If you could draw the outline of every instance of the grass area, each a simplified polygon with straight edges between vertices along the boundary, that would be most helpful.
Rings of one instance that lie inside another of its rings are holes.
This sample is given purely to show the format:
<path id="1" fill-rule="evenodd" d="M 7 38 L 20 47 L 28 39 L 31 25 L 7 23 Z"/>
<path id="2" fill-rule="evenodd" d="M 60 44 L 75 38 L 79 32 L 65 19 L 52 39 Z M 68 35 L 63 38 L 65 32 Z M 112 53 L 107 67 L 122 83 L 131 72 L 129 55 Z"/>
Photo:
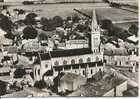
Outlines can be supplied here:
<path id="1" fill-rule="evenodd" d="M 32 11 L 41 10 L 34 13 L 36 13 L 40 15 L 40 16 L 49 17 L 49 18 L 54 16 L 59 15 L 62 17 L 66 17 L 67 16 L 72 14 L 70 13 L 74 13 L 74 9 L 73 11 L 74 8 L 79 9 L 92 9 L 96 7 L 105 7 L 103 8 L 107 7 L 108 9 L 109 5 L 110 4 L 104 3 L 73 3 L 75 4 L 71 3 L 73 4 L 69 3 L 71 4 L 51 4 L 35 5 L 21 5 L 13 6 L 9 7 L 9 10 L 12 10 L 16 8 L 27 10 L 32 10 L 30 11 L 34 10 Z"/>
<path id="2" fill-rule="evenodd" d="M 106 8 L 108 9 L 98 9 L 97 13 L 99 14 L 102 19 L 105 19 L 103 18 L 108 19 L 109 19 L 113 21 L 117 21 L 128 20 L 138 20 L 138 15 L 139 14 L 128 11 L 120 9 L 114 8 L 110 8 L 112 9 Z"/>

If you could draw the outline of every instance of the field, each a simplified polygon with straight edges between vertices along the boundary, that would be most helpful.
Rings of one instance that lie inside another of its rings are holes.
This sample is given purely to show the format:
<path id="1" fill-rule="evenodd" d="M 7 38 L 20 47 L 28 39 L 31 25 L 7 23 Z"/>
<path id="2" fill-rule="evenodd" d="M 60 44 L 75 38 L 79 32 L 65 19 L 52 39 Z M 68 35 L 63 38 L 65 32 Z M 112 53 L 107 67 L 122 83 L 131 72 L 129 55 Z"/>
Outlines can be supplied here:
<path id="1" fill-rule="evenodd" d="M 66 17 L 67 16 L 72 14 L 70 13 L 74 13 L 74 9 L 73 11 L 74 8 L 81 9 L 91 9 L 96 7 L 97 8 L 101 7 L 104 8 L 109 8 L 109 5 L 105 3 L 75 3 L 71 4 L 50 4 L 34 5 L 21 5 L 13 6 L 9 7 L 9 10 L 14 10 L 12 9 L 18 8 L 26 10 L 31 10 L 31 11 L 33 10 L 34 11 L 41 16 L 47 17 L 51 17 L 56 16 L 58 15 L 62 17 Z M 37 11 L 35 10 L 39 10 L 41 11 Z"/>
<path id="2" fill-rule="evenodd" d="M 132 20 L 138 20 L 138 13 L 136 13 L 124 10 L 115 8 L 110 8 L 112 9 L 106 8 L 108 9 L 98 9 L 97 13 L 101 16 L 101 18 L 105 19 L 109 19 L 113 21 L 119 21 Z"/>
<path id="3" fill-rule="evenodd" d="M 79 10 L 84 12 L 90 15 L 91 17 L 92 13 L 92 9 L 94 8 L 98 9 L 97 10 L 98 17 L 99 15 L 101 19 L 109 19 L 113 21 L 131 20 L 138 20 L 138 14 L 136 13 L 124 10 L 115 8 L 110 8 L 108 4 L 104 3 L 76 3 L 72 4 L 50 4 L 34 5 L 18 5 L 9 7 L 9 10 L 12 10 L 16 8 L 22 9 L 30 11 L 36 11 L 35 13 L 39 14 L 41 16 L 50 18 L 51 17 L 59 15 L 60 16 L 65 18 L 65 17 L 70 15 L 74 13 L 75 13 L 74 8 L 79 9 Z"/>

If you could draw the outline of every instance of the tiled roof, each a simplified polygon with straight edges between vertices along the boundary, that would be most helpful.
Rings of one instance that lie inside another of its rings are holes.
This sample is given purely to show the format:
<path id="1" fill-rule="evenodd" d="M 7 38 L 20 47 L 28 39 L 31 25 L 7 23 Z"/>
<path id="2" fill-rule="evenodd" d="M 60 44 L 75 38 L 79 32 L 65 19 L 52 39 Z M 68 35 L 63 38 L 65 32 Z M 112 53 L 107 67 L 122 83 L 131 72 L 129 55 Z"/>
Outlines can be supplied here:
<path id="1" fill-rule="evenodd" d="M 63 50 L 58 50 L 50 51 L 50 54 L 48 53 L 43 54 L 45 53 L 41 54 L 40 53 L 41 60 L 47 60 L 51 58 L 58 57 L 63 57 L 70 56 L 81 55 L 88 54 L 92 53 L 91 49 L 87 48 L 82 48 L 84 49 L 77 49 Z"/>
<path id="2" fill-rule="evenodd" d="M 120 55 L 125 56 L 129 55 L 129 52 L 125 49 L 121 49 L 117 48 L 119 49 L 106 50 L 104 50 L 104 55 L 111 56 Z"/>
<path id="3" fill-rule="evenodd" d="M 72 73 L 67 73 L 59 80 L 67 82 L 72 82 L 77 79 L 85 79 L 83 80 L 87 79 L 79 75 Z"/>
<path id="4" fill-rule="evenodd" d="M 85 96 L 89 96 L 87 97 L 92 96 L 102 96 L 109 91 L 115 87 L 113 86 L 116 86 L 124 82 L 126 80 L 120 79 L 118 78 L 117 80 L 117 78 L 113 76 L 112 78 L 111 75 L 105 75 L 101 80 L 88 83 L 87 83 L 84 85 L 83 85 L 71 94 L 68 96 L 81 96 L 79 95 Z"/>
<path id="5" fill-rule="evenodd" d="M 8 48 L 8 53 L 11 54 L 17 53 L 18 50 L 17 47 L 11 46 Z"/>

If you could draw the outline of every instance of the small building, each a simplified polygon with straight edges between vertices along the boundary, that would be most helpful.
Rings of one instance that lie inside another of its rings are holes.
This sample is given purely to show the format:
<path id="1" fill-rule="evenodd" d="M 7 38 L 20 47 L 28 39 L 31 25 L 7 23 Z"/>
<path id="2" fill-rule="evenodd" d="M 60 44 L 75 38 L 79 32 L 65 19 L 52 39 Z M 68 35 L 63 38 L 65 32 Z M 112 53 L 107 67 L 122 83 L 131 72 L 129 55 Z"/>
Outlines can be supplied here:
<path id="1" fill-rule="evenodd" d="M 60 80 L 60 85 L 58 87 L 58 91 L 60 92 L 73 91 L 75 90 L 82 85 L 84 85 L 86 82 L 86 78 L 80 75 L 79 75 L 72 73 L 65 73 L 67 74 L 63 74 L 65 75 L 61 77 Z"/>
<path id="2" fill-rule="evenodd" d="M 123 92 L 123 96 L 128 97 L 138 97 L 138 89 L 139 91 L 138 87 L 133 87 L 135 88 L 131 88 Z"/>
<path id="3" fill-rule="evenodd" d="M 105 50 L 104 53 L 104 59 L 107 65 L 115 66 L 121 69 L 128 70 L 132 70 L 130 71 L 135 72 L 136 68 L 138 64 L 137 58 L 138 58 L 136 54 L 135 56 L 132 50 L 132 54 L 125 49 L 119 48 L 118 49 L 110 50 Z"/>
<path id="4" fill-rule="evenodd" d="M 0 67 L 0 76 L 10 76 L 10 70 L 11 70 L 10 66 L 6 67 Z"/>
<path id="5" fill-rule="evenodd" d="M 83 48 L 88 48 L 89 47 L 88 44 L 89 46 L 88 40 L 84 40 L 80 39 L 82 40 L 70 40 L 66 41 L 66 49 L 70 49 Z"/>
<path id="6" fill-rule="evenodd" d="M 120 79 L 113 76 L 112 77 L 110 76 L 106 76 L 106 75 L 100 80 L 95 82 L 89 83 L 87 83 L 81 86 L 75 90 L 75 91 L 68 95 L 69 96 L 82 96 L 86 97 L 86 96 L 90 97 L 88 96 L 93 97 L 93 96 L 95 97 L 99 97 L 103 96 L 110 97 L 119 96 L 123 96 L 123 92 L 127 90 L 127 80 Z"/>
<path id="7" fill-rule="evenodd" d="M 128 43 L 129 42 L 132 43 L 137 44 L 139 40 L 139 38 L 134 35 L 127 38 Z"/>

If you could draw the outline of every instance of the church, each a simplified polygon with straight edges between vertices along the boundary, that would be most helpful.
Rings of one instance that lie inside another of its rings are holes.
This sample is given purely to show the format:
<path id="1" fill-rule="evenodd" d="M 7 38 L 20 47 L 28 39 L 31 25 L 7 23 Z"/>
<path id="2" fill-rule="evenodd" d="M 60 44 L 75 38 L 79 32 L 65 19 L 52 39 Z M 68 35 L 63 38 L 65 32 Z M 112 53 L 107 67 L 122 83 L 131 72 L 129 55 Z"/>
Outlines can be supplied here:
<path id="1" fill-rule="evenodd" d="M 35 61 L 34 66 L 34 71 L 33 69 L 34 75 L 34 77 L 35 81 L 51 79 L 52 77 L 56 77 L 60 72 L 69 72 L 77 74 L 85 77 L 88 78 L 92 77 L 94 74 L 100 70 L 103 71 L 103 54 L 104 50 L 103 49 L 100 45 L 101 45 L 100 38 L 101 33 L 100 35 L 101 30 L 97 22 L 96 14 L 95 9 L 93 9 L 93 13 L 91 27 L 92 30 L 90 35 L 89 42 L 89 47 L 87 48 L 68 49 L 60 50 L 54 50 L 49 52 L 43 53 L 38 53 L 37 57 L 37 61 Z"/>

